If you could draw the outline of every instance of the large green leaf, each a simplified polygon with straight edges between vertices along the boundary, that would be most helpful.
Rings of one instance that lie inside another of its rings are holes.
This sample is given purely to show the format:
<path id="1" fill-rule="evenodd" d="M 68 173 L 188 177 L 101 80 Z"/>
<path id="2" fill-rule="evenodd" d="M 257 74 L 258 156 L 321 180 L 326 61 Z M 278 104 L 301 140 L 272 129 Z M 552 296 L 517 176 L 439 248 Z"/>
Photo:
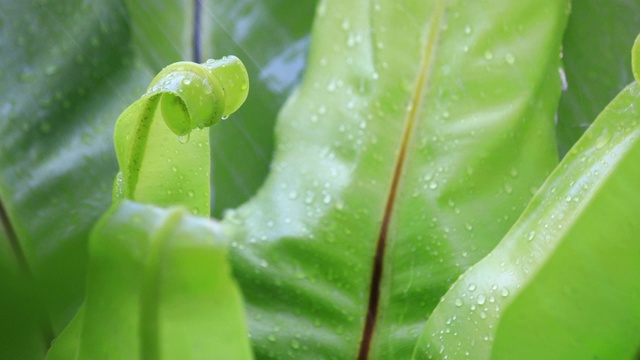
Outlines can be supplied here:
<path id="1" fill-rule="evenodd" d="M 563 156 L 573 145 L 610 100 L 634 79 L 629 69 L 630 56 L 629 49 L 640 30 L 640 2 L 635 0 L 581 0 L 572 2 L 572 11 L 563 40 L 563 60 L 567 87 L 562 95 L 558 111 L 557 135 L 559 150 Z"/>
<path id="2" fill-rule="evenodd" d="M 640 211 L 640 195 L 637 190 L 640 179 L 640 85 L 636 81 L 618 95 L 571 150 L 533 199 L 519 220 L 494 251 L 468 271 L 456 282 L 429 319 L 416 352 L 417 358 L 478 359 L 629 359 L 635 356 L 640 346 L 640 281 L 637 276 L 640 271 L 640 243 L 638 239 L 640 227 L 637 216 Z M 640 57 L 636 55 L 636 69 L 640 71 Z"/>
<path id="3" fill-rule="evenodd" d="M 97 218 L 107 207 L 116 167 L 111 134 L 114 120 L 124 107 L 140 94 L 152 75 L 134 65 L 130 48 L 127 14 L 118 2 L 53 1 L 49 3 L 30 1 L 1 1 L 0 6 L 1 21 L 0 43 L 3 65 L 0 86 L 3 101 L 0 110 L 0 200 L 6 213 L 5 221 L 12 246 L 11 256 L 24 265 L 21 272 L 31 277 L 34 285 L 27 293 L 44 307 L 25 301 L 23 313 L 45 313 L 41 328 L 42 348 L 47 349 L 52 336 L 59 333 L 73 315 L 81 301 L 85 279 L 87 234 Z M 9 328 L 15 329 L 0 334 L 0 342 L 19 342 L 19 336 L 30 322 L 26 316 L 24 323 L 15 315 Z M 20 298 L 18 287 L 3 291 L 3 296 Z M 25 353 L 15 358 L 28 359 L 34 348 L 24 347 Z M 2 312 L 10 312 L 11 308 L 1 308 Z"/>
<path id="4" fill-rule="evenodd" d="M 86 299 L 82 310 L 52 349 L 47 359 L 213 359 L 252 359 L 244 318 L 244 312 L 239 290 L 233 278 L 226 257 L 228 245 L 218 225 L 208 219 L 190 215 L 186 208 L 165 209 L 124 201 L 105 215 L 93 232 L 89 250 L 90 255 Z"/>
<path id="5" fill-rule="evenodd" d="M 323 1 L 318 6 L 309 63 L 303 82 L 281 112 L 276 129 L 277 149 L 269 178 L 252 201 L 226 217 L 225 223 L 237 233 L 231 260 L 247 299 L 252 343 L 259 358 L 352 358 L 368 354 L 374 358 L 408 358 L 427 317 L 457 275 L 488 253 L 515 220 L 537 187 L 556 164 L 553 116 L 560 93 L 559 64 L 560 41 L 567 14 L 567 1 L 529 1 L 507 2 L 495 0 L 480 3 L 457 1 L 350 1 Z M 372 304 L 379 289 L 378 309 Z"/>
<path id="6" fill-rule="evenodd" d="M 42 358 L 48 347 L 47 340 L 51 335 L 47 333 L 48 327 L 43 327 L 42 323 L 45 318 L 37 298 L 33 292 L 32 279 L 30 275 L 26 270 L 23 263 L 24 259 L 11 256 L 13 251 L 11 240 L 12 236 L 0 225 L 0 288 L 3 292 L 0 301 L 0 333 L 3 341 L 0 341 L 0 353 L 4 359 L 30 359 Z"/>
<path id="7" fill-rule="evenodd" d="M 3 205 L 3 223 L 9 228 L 8 239 L 2 238 L 2 269 L 7 271 L 7 305 L 0 312 L 3 319 L 9 319 L 0 336 L 0 348 L 26 351 L 15 358 L 28 359 L 30 354 L 41 354 L 49 345 L 51 338 L 63 329 L 82 301 L 86 268 L 86 244 L 89 230 L 111 202 L 110 192 L 117 169 L 112 137 L 114 121 L 126 106 L 138 98 L 159 68 L 193 53 L 192 43 L 178 40 L 188 38 L 194 26 L 193 10 L 180 4 L 192 6 L 194 2 L 177 3 L 136 1 L 98 3 L 78 0 L 0 1 L 0 53 L 2 57 L 0 92 L 0 201 Z M 265 68 L 274 59 L 270 68 L 280 75 L 288 62 L 276 62 L 278 48 L 267 41 L 250 40 L 254 33 L 267 34 L 276 19 L 286 18 L 289 11 L 283 4 L 273 2 L 275 17 L 260 12 L 252 13 L 245 37 L 238 39 L 240 33 L 231 35 L 240 43 L 203 36 L 203 40 L 220 42 L 215 53 L 226 54 L 225 47 L 238 46 L 244 48 L 247 57 L 261 60 L 254 68 L 252 77 L 267 84 L 273 80 L 271 76 L 259 77 L 257 69 Z M 304 36 L 310 13 L 303 11 L 304 17 L 284 22 L 280 30 L 283 48 L 292 45 L 296 60 L 304 53 L 305 41 L 296 42 Z M 264 100 L 258 101 L 257 114 L 275 114 L 289 87 L 297 79 L 293 77 Z M 227 23 L 247 17 L 245 12 L 231 12 L 216 3 L 216 18 L 212 7 L 202 12 L 201 25 L 211 27 L 218 18 Z M 244 130 L 224 137 L 231 144 L 254 143 L 245 133 L 257 131 Z M 270 150 L 266 149 L 260 165 L 252 166 L 266 172 Z M 23 331 L 28 344 L 39 338 L 40 346 L 18 346 Z M 242 202 L 253 191 L 234 191 L 239 195 L 233 202 Z M 246 175 L 255 187 L 261 182 L 260 176 Z M 256 133 L 271 138 L 270 132 L 260 127 Z M 297 9 L 311 9 L 312 2 Z M 235 126 L 232 121 L 226 121 L 224 127 Z M 244 146 L 245 151 L 263 152 Z M 234 143 L 234 135 L 243 138 Z M 223 30 L 213 35 L 223 37 Z M 270 89 L 263 85 L 262 94 Z M 212 50 L 202 56 L 212 56 Z"/>

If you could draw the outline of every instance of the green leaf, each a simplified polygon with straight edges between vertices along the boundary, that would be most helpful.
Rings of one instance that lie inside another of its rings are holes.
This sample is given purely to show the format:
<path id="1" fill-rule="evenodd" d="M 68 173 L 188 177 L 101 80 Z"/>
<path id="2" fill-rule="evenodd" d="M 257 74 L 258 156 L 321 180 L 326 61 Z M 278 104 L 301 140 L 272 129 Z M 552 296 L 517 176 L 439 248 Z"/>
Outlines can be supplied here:
<path id="1" fill-rule="evenodd" d="M 275 118 L 294 86 L 299 83 L 307 55 L 310 29 L 316 2 L 312 0 L 294 2 L 283 0 L 217 0 L 213 1 L 202 1 L 201 20 L 202 57 L 218 57 L 228 54 L 234 54 L 243 60 L 251 80 L 251 90 L 245 104 L 227 121 L 222 122 L 211 129 L 212 161 L 212 214 L 220 218 L 224 210 L 237 207 L 255 194 L 267 175 L 272 158 Z"/>
<path id="2" fill-rule="evenodd" d="M 25 269 L 24 258 L 11 256 L 13 251 L 11 237 L 0 222 L 0 289 L 4 290 L 0 300 L 0 349 L 0 354 L 6 359 L 41 359 L 49 346 L 47 342 L 51 335 L 46 332 L 51 330 L 42 324 L 45 319 L 45 314 L 41 311 L 42 305 L 38 303 L 38 299 L 33 292 L 33 279 Z M 4 210 L 0 208 L 0 219 L 4 216 Z"/>
<path id="3" fill-rule="evenodd" d="M 238 58 L 231 56 L 216 60 L 209 60 L 203 64 L 179 62 L 166 67 L 154 78 L 144 95 L 125 110 L 117 120 L 114 137 L 116 152 L 120 168 L 114 187 L 114 202 L 129 199 L 163 206 L 180 205 L 188 206 L 192 212 L 208 216 L 210 207 L 209 152 L 209 133 L 203 129 L 214 125 L 238 109 L 246 98 L 249 86 L 246 69 Z"/>
<path id="4" fill-rule="evenodd" d="M 15 301 L 25 311 L 12 311 L 10 306 L 0 310 L 2 317 L 14 319 L 0 335 L 0 342 L 6 339 L 7 346 L 14 346 L 22 329 L 32 338 L 42 338 L 42 348 L 46 349 L 53 337 L 61 332 L 82 302 L 86 267 L 86 244 L 91 227 L 110 204 L 113 179 L 117 172 L 117 164 L 113 147 L 113 125 L 119 114 L 143 93 L 155 73 L 140 65 L 140 40 L 134 20 L 121 1 L 99 3 L 77 0 L 46 1 L 26 0 L 0 2 L 0 51 L 3 65 L 0 71 L 0 93 L 3 99 L 0 108 L 0 202 L 6 214 L 2 221 L 10 232 L 2 247 L 2 259 L 14 259 L 0 265 L 20 274 L 15 282 L 24 282 L 23 287 L 8 286 Z M 37 346 L 23 347 L 25 354 L 16 358 L 27 359 Z M 15 259 L 24 257 L 25 269 L 15 270 Z M 22 301 L 23 297 L 34 299 L 43 304 Z M 166 14 L 172 13 L 172 7 L 165 7 Z M 163 24 L 167 30 L 173 24 Z"/>
<path id="5" fill-rule="evenodd" d="M 113 149 L 112 131 L 114 120 L 128 104 L 142 93 L 153 75 L 133 64 L 127 13 L 119 2 L 53 1 L 47 4 L 40 1 L 0 2 L 1 17 L 0 47 L 3 63 L 0 76 L 0 91 L 3 100 L 0 109 L 0 199 L 6 212 L 4 223 L 13 246 L 9 257 L 24 258 L 24 273 L 31 274 L 34 286 L 28 285 L 27 294 L 44 305 L 23 302 L 23 313 L 44 313 L 39 335 L 46 350 L 52 337 L 63 329 L 81 303 L 85 280 L 87 233 L 111 201 L 110 192 L 117 169 Z M 13 331 L 0 333 L 0 338 L 20 342 L 18 335 L 32 323 L 27 315 L 24 323 L 16 323 Z M 5 295 L 20 298 L 18 289 L 10 287 Z M 28 359 L 29 348 L 24 347 L 25 354 L 16 358 Z M 11 312 L 10 308 L 1 308 L 0 312 Z"/>
<path id="6" fill-rule="evenodd" d="M 452 282 L 468 267 L 487 254 L 511 226 L 535 189 L 557 162 L 552 120 L 560 93 L 560 80 L 557 73 L 561 37 L 567 14 L 567 1 L 496 2 L 357 2 L 323 1 L 318 7 L 308 67 L 303 82 L 280 113 L 276 133 L 278 142 L 270 176 L 253 200 L 225 218 L 226 225 L 237 230 L 231 260 L 248 304 L 251 339 L 259 358 L 352 358 L 369 354 L 373 358 L 408 358 L 427 317 Z M 370 302 L 371 283 L 380 288 L 377 310 Z"/>
<path id="7" fill-rule="evenodd" d="M 134 48 L 141 61 L 154 73 L 158 72 L 170 63 L 185 61 L 202 62 L 203 59 L 194 58 L 194 32 L 196 31 L 195 18 L 198 3 L 202 0 L 165 0 L 161 1 L 139 0 L 122 0 L 126 7 L 130 23 Z"/>
<path id="8" fill-rule="evenodd" d="M 134 38 L 137 50 L 146 65 L 154 72 L 160 71 L 166 64 L 186 60 L 200 62 L 207 58 L 216 58 L 229 54 L 236 54 L 246 65 L 252 84 L 252 89 L 246 103 L 231 119 L 211 129 L 212 163 L 212 214 L 220 218 L 224 210 L 235 207 L 249 199 L 263 182 L 267 174 L 273 149 L 273 127 L 277 113 L 295 85 L 299 82 L 308 48 L 310 26 L 316 1 L 303 1 L 293 6 L 287 1 L 232 0 L 212 1 L 173 0 L 169 1 L 127 0 L 126 4 L 131 14 Z"/>
<path id="9" fill-rule="evenodd" d="M 177 208 L 165 209 L 125 201 L 105 215 L 96 227 L 92 235 L 89 252 L 90 257 L 85 304 L 70 327 L 53 347 L 47 359 L 122 359 L 129 358 L 152 359 L 248 359 L 252 358 L 246 331 L 243 308 L 239 290 L 231 276 L 231 270 L 226 260 L 227 244 L 218 225 L 210 220 L 189 215 L 186 209 Z"/>
<path id="10" fill-rule="evenodd" d="M 630 57 L 629 49 L 640 30 L 640 18 L 636 15 L 640 10 L 640 1 L 618 0 L 601 1 L 597 0 L 572 1 L 572 11 L 563 40 L 563 60 L 567 87 L 562 96 L 558 111 L 557 135 L 559 151 L 564 156 L 611 99 L 634 79 L 629 67 Z"/>
<path id="11" fill-rule="evenodd" d="M 640 198 L 637 191 L 640 175 L 637 160 L 640 156 L 640 85 L 635 82 L 622 91 L 602 113 L 547 180 L 515 225 L 494 251 L 468 271 L 456 282 L 429 319 L 416 350 L 416 358 L 533 359 L 621 359 L 634 357 L 640 345 L 640 314 L 637 310 L 640 305 L 640 282 L 635 275 L 640 271 L 640 245 L 637 235 L 640 231 L 637 215 L 640 210 Z M 635 58 L 634 73 L 640 64 Z"/>

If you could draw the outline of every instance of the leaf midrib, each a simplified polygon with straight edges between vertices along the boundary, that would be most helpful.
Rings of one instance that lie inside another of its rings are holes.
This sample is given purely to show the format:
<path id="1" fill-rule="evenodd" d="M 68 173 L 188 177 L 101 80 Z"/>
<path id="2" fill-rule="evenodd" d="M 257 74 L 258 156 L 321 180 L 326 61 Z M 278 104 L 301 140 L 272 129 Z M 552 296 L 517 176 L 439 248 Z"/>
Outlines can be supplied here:
<path id="1" fill-rule="evenodd" d="M 388 230 L 394 208 L 397 190 L 399 186 L 407 152 L 421 103 L 429 84 L 430 75 L 442 23 L 445 13 L 447 0 L 439 0 L 435 6 L 430 27 L 429 28 L 426 42 L 418 71 L 417 81 L 411 97 L 411 108 L 405 120 L 404 130 L 391 185 L 388 195 L 373 262 L 373 267 L 369 298 L 368 309 L 358 356 L 358 360 L 365 360 L 369 358 L 369 353 L 378 315 L 378 308 L 380 296 L 380 284 L 382 279 Z"/>
<path id="2" fill-rule="evenodd" d="M 42 297 L 36 296 L 37 290 L 35 278 L 31 270 L 25 254 L 20 243 L 18 236 L 1 197 L 0 198 L 0 229 L 4 231 L 19 272 L 22 278 L 26 282 L 25 286 L 34 296 L 33 301 L 38 304 L 37 310 L 38 312 L 37 316 L 40 323 L 40 336 L 43 345 L 43 355 L 47 352 L 49 344 L 54 340 L 54 332 L 51 320 L 47 313 L 46 308 L 42 302 Z"/>

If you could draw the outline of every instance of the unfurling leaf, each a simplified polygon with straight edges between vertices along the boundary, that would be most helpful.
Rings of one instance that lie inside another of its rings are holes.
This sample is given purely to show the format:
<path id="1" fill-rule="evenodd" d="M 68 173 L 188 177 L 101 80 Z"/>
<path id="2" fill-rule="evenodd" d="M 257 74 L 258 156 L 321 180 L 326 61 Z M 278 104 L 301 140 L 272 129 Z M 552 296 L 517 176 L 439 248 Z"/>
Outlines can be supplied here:
<path id="1" fill-rule="evenodd" d="M 203 129 L 214 125 L 238 109 L 248 94 L 248 77 L 245 67 L 237 57 L 230 56 L 217 60 L 209 60 L 203 64 L 184 62 L 175 63 L 162 70 L 154 79 L 143 96 L 124 111 L 117 120 L 114 137 L 116 152 L 120 169 L 114 185 L 114 203 L 126 199 L 155 204 L 160 206 L 185 205 L 194 213 L 208 215 L 210 207 L 209 161 L 209 133 Z"/>

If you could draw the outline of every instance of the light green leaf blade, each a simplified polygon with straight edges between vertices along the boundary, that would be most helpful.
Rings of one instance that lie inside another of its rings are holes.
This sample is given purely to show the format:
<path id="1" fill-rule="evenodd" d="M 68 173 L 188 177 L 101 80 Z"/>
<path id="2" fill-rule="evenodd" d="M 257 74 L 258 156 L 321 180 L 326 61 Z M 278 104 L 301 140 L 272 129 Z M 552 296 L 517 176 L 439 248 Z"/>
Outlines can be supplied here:
<path id="1" fill-rule="evenodd" d="M 618 0 L 603 1 L 595 0 L 572 1 L 572 11 L 563 40 L 563 61 L 567 87 L 562 96 L 558 110 L 557 134 L 559 151 L 563 157 L 611 99 L 634 79 L 629 67 L 630 57 L 629 49 L 640 30 L 640 19 L 637 15 L 640 11 L 640 1 Z"/>
<path id="2" fill-rule="evenodd" d="M 208 216 L 210 207 L 209 152 L 209 135 L 205 128 L 212 126 L 238 109 L 246 98 L 249 86 L 246 69 L 238 58 L 230 56 L 217 60 L 208 60 L 203 64 L 180 62 L 169 65 L 160 72 L 150 84 L 146 93 L 123 112 L 117 120 L 114 136 L 116 153 L 120 169 L 114 184 L 114 202 L 126 199 L 163 206 L 183 205 L 189 207 L 193 213 Z"/>
<path id="3" fill-rule="evenodd" d="M 152 359 L 209 359 L 213 358 L 244 359 L 252 358 L 247 336 L 241 297 L 226 259 L 227 244 L 218 225 L 207 219 L 189 215 L 186 209 L 177 208 L 165 209 L 124 201 L 120 206 L 113 209 L 102 219 L 93 232 L 90 247 L 90 260 L 85 304 L 79 318 L 82 323 L 81 330 L 76 325 L 58 341 L 65 345 L 64 349 L 54 347 L 48 359 L 69 359 L 75 355 L 68 350 L 75 350 L 77 359 L 120 359 L 129 358 Z"/>
<path id="4" fill-rule="evenodd" d="M 250 198 L 262 183 L 267 174 L 273 151 L 273 127 L 277 113 L 295 85 L 299 82 L 308 48 L 310 28 L 316 1 L 306 1 L 293 4 L 289 1 L 230 0 L 216 1 L 198 1 L 176 0 L 158 2 L 151 0 L 127 0 L 126 4 L 131 14 L 134 38 L 136 47 L 144 62 L 153 72 L 157 72 L 169 63 L 186 60 L 201 62 L 207 58 L 218 58 L 228 54 L 235 54 L 242 59 L 247 67 L 252 84 L 252 90 L 245 105 L 228 120 L 211 129 L 212 163 L 212 214 L 216 217 L 221 217 L 224 210 L 238 206 Z"/>
<path id="5" fill-rule="evenodd" d="M 633 83 L 621 92 L 603 112 L 573 148 L 535 196 L 519 220 L 494 251 L 468 271 L 454 285 L 429 319 L 416 350 L 416 358 L 533 359 L 632 358 L 640 345 L 640 315 L 637 310 L 640 305 L 640 283 L 635 275 L 639 270 L 640 245 L 637 235 L 640 230 L 636 215 L 640 211 L 637 185 L 640 181 L 640 168 L 637 161 L 640 156 L 640 85 Z"/>
<path id="6" fill-rule="evenodd" d="M 531 196 L 531 189 L 539 185 L 557 162 L 553 130 L 553 116 L 561 89 L 557 71 L 561 36 L 567 14 L 567 2 L 491 2 L 476 6 L 460 2 L 348 2 L 326 1 L 319 3 L 307 70 L 303 81 L 280 114 L 276 130 L 277 143 L 272 172 L 254 200 L 226 216 L 225 223 L 237 233 L 231 260 L 247 301 L 252 342 L 259 358 L 352 358 L 369 353 L 372 358 L 409 358 L 427 315 L 457 276 L 491 249 L 504 234 Z M 376 247 L 381 236 L 386 240 L 379 309 L 371 343 L 360 350 L 365 330 Z"/>

